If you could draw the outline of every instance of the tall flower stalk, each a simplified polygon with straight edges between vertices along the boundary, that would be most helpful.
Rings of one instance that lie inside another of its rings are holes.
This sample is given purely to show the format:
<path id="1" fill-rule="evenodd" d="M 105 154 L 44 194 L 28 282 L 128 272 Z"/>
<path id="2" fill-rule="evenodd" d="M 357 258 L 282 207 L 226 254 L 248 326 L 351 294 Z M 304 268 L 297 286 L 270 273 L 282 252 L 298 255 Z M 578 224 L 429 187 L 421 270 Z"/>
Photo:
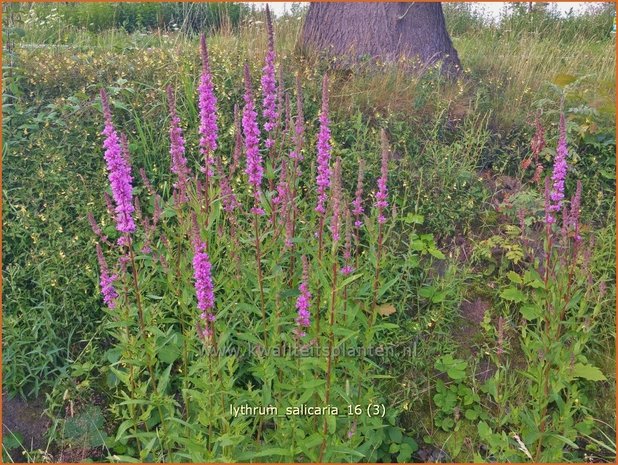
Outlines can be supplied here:
<path id="1" fill-rule="evenodd" d="M 270 149 L 274 144 L 274 132 L 278 126 L 279 114 L 279 110 L 277 107 L 277 87 L 275 63 L 276 59 L 276 55 L 274 43 L 274 32 L 270 10 L 266 5 L 266 19 L 268 38 L 268 48 L 265 59 L 265 64 L 262 71 L 262 76 L 261 80 L 263 96 L 263 115 L 266 121 L 264 127 L 266 134 L 265 146 Z"/>
<path id="2" fill-rule="evenodd" d="M 339 229 L 340 219 L 340 210 L 342 199 L 342 183 L 341 160 L 338 156 L 335 163 L 332 187 L 331 204 L 332 212 L 331 227 L 332 249 L 332 275 L 329 320 L 329 328 L 327 358 L 326 380 L 325 393 L 325 405 L 329 405 L 331 392 L 331 385 L 332 373 L 334 370 L 333 353 L 334 341 L 334 328 L 336 316 L 336 308 L 337 286 L 338 264 Z M 324 452 L 325 452 L 328 429 L 328 423 L 325 416 L 323 427 L 324 438 L 320 450 L 319 462 L 322 462 Z"/>
<path id="3" fill-rule="evenodd" d="M 312 296 L 309 289 L 309 265 L 307 257 L 303 254 L 302 259 L 303 272 L 301 284 L 299 286 L 299 295 L 296 301 L 297 314 L 296 323 L 297 327 L 294 332 L 299 337 L 303 337 L 306 335 L 305 331 L 309 328 L 311 323 L 310 318 L 310 305 Z"/>
<path id="4" fill-rule="evenodd" d="M 559 137 L 551 177 L 545 177 L 545 257 L 543 274 L 545 291 L 548 301 L 543 313 L 544 337 L 546 346 L 544 350 L 549 351 L 551 346 L 560 340 L 562 325 L 556 323 L 564 320 L 567 307 L 571 299 L 571 284 L 579 250 L 579 211 L 581 195 L 581 183 L 578 183 L 576 192 L 571 201 L 571 216 L 564 202 L 564 190 L 566 177 L 568 170 L 567 158 L 568 154 L 565 116 L 561 110 L 559 128 Z M 558 314 L 551 300 L 551 286 L 557 286 L 554 282 L 556 277 L 556 263 L 551 263 L 554 256 L 555 234 L 553 227 L 556 223 L 557 217 L 556 212 L 563 211 L 562 239 L 564 246 L 559 259 L 569 268 L 568 282 L 560 299 L 562 309 Z M 538 441 L 535 456 L 535 461 L 539 461 L 542 450 L 543 437 L 547 426 L 547 410 L 550 403 L 546 400 L 541 411 L 541 421 L 539 427 L 540 437 Z M 543 400 L 549 397 L 551 381 L 551 363 L 545 360 L 542 375 Z M 575 234 L 575 248 L 569 252 L 569 227 L 573 227 Z"/>
<path id="5" fill-rule="evenodd" d="M 319 224 L 317 233 L 318 237 L 318 260 L 321 264 L 323 252 L 323 240 L 326 205 L 328 198 L 328 191 L 330 187 L 330 181 L 331 171 L 330 167 L 331 149 L 331 133 L 329 125 L 328 80 L 327 75 L 324 75 L 322 83 L 322 106 L 319 118 L 320 127 L 318 136 L 317 149 L 317 174 L 316 178 L 317 192 L 318 197 L 315 209 L 319 216 Z M 318 291 L 316 318 L 316 323 L 319 342 L 320 326 L 320 310 L 321 292 Z"/>
<path id="6" fill-rule="evenodd" d="M 101 293 L 103 296 L 104 303 L 108 306 L 109 309 L 116 309 L 116 300 L 119 296 L 114 287 L 114 283 L 118 277 L 116 274 L 110 275 L 108 266 L 99 243 L 96 244 L 96 249 L 100 270 L 100 281 Z"/>
<path id="7" fill-rule="evenodd" d="M 261 200 L 261 188 L 263 173 L 262 158 L 259 152 L 259 148 L 260 134 L 257 122 L 257 115 L 253 98 L 249 68 L 248 64 L 245 62 L 244 69 L 245 90 L 244 99 L 245 105 L 243 110 L 242 123 L 245 140 L 246 164 L 246 171 L 249 183 L 252 187 L 254 201 L 254 205 L 251 210 L 254 216 L 255 249 L 256 253 L 256 264 L 258 272 L 258 278 L 260 294 L 260 301 L 262 316 L 264 343 L 266 347 L 268 345 L 265 302 L 264 296 L 261 257 L 259 223 L 259 216 L 264 215 L 264 209 L 260 206 Z"/>
<path id="8" fill-rule="evenodd" d="M 115 206 L 114 206 L 116 229 L 120 232 L 131 235 L 135 230 L 135 223 L 132 215 L 134 211 L 134 207 L 132 198 L 133 194 L 131 168 L 120 144 L 120 140 L 112 121 L 112 116 L 108 98 L 104 88 L 100 92 L 105 122 L 104 129 L 102 133 L 105 138 L 103 146 L 105 150 L 104 156 L 107 166 L 108 176 Z"/>
<path id="9" fill-rule="evenodd" d="M 214 92 L 214 88 L 210 66 L 206 38 L 203 33 L 200 39 L 202 66 L 202 71 L 198 88 L 198 102 L 200 122 L 199 129 L 200 138 L 199 143 L 200 153 L 203 159 L 204 165 L 201 169 L 205 173 L 206 182 L 204 187 L 206 208 L 207 213 L 209 209 L 209 200 L 210 178 L 213 176 L 214 154 L 217 148 L 218 131 L 217 118 L 217 100 Z"/>
<path id="10" fill-rule="evenodd" d="M 378 190 L 376 197 L 375 207 L 377 211 L 378 233 L 378 240 L 376 252 L 376 267 L 373 285 L 373 291 L 371 317 L 369 329 L 371 329 L 375 322 L 376 316 L 377 298 L 380 275 L 381 267 L 381 262 L 383 242 L 383 226 L 386 222 L 386 218 L 383 211 L 388 207 L 388 191 L 387 187 L 388 167 L 388 162 L 390 150 L 385 130 L 381 129 L 381 175 L 377 182 L 378 186 Z"/>
<path id="11" fill-rule="evenodd" d="M 187 189 L 191 173 L 187 165 L 187 160 L 185 156 L 185 143 L 182 130 L 180 126 L 180 119 L 177 114 L 176 107 L 176 100 L 171 86 L 168 86 L 167 91 L 170 116 L 170 144 L 171 166 L 171 171 L 177 176 L 177 180 L 174 186 L 177 192 L 178 203 L 183 204 L 188 201 Z"/>
<path id="12" fill-rule="evenodd" d="M 206 341 L 211 339 L 214 340 L 214 323 L 215 319 L 214 310 L 215 301 L 213 280 L 212 279 L 212 267 L 208 253 L 206 251 L 206 243 L 201 239 L 197 226 L 197 222 L 194 215 L 193 238 L 193 259 L 194 283 L 197 300 L 197 306 L 200 311 L 200 321 L 197 326 L 198 335 Z"/>

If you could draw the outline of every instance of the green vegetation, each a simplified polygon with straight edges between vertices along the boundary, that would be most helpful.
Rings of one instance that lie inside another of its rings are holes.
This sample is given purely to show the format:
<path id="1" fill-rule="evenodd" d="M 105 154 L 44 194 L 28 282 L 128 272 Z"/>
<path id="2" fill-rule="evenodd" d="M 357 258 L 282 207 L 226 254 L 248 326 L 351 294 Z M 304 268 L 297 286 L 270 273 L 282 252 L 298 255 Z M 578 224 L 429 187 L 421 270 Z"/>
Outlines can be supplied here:
<path id="1" fill-rule="evenodd" d="M 284 69 L 284 84 L 294 103 L 296 71 L 301 71 L 307 124 L 302 211 L 310 214 L 322 76 L 329 71 L 333 155 L 342 159 L 344 191 L 354 194 L 358 159 L 366 160 L 365 193 L 373 193 L 380 174 L 380 130 L 387 132 L 392 156 L 388 181 L 390 202 L 378 306 L 381 330 L 371 337 L 394 350 L 374 361 L 371 369 L 354 359 L 341 372 L 371 371 L 362 402 L 384 403 L 386 416 L 326 425 L 339 434 L 329 445 L 332 461 L 615 461 L 615 38 L 611 34 L 612 8 L 558 19 L 549 11 L 516 9 L 500 24 L 490 25 L 464 4 L 444 4 L 447 24 L 464 69 L 458 81 L 446 81 L 433 69 L 418 77 L 405 73 L 406 63 L 343 71 L 298 53 L 296 43 L 303 15 L 299 10 L 275 22 L 278 61 Z M 184 285 L 166 279 L 151 259 L 141 255 L 154 337 L 141 339 L 136 331 L 130 338 L 100 298 L 95 239 L 86 216 L 91 212 L 110 237 L 117 238 L 102 193 L 109 191 L 103 157 L 100 88 L 109 92 L 115 125 L 127 134 L 138 194 L 148 215 L 155 205 L 136 172 L 142 167 L 163 198 L 163 225 L 171 234 L 180 223 L 171 196 L 174 178 L 169 169 L 169 118 L 165 89 L 169 84 L 176 92 L 190 166 L 199 164 L 197 88 L 201 68 L 197 32 L 207 29 L 210 61 L 219 105 L 219 152 L 228 163 L 234 146 L 234 105 L 242 103 L 242 63 L 249 62 L 256 92 L 267 45 L 263 14 L 236 4 L 6 4 L 3 17 L 3 393 L 28 399 L 44 396 L 51 425 L 47 434 L 48 450 L 29 451 L 22 431 L 4 435 L 4 460 L 12 460 L 19 449 L 31 462 L 71 457 L 76 450 L 95 460 L 317 460 L 322 428 L 306 417 L 292 425 L 280 420 L 234 422 L 208 394 L 219 380 L 233 402 L 265 405 L 274 398 L 282 406 L 325 394 L 323 382 L 302 374 L 320 372 L 309 357 L 298 366 L 277 360 L 260 368 L 230 357 L 222 358 L 221 378 L 203 379 L 209 367 L 191 323 L 197 314 L 188 253 L 180 260 Z M 581 181 L 581 246 L 575 247 L 574 233 L 560 243 L 547 239 L 542 179 L 551 172 L 558 143 L 560 111 L 565 115 L 569 155 L 565 198 L 571 199 Z M 287 255 L 278 252 L 276 238 L 266 238 L 264 266 L 269 269 L 269 303 L 294 306 L 301 266 L 297 262 L 293 285 L 285 286 Z M 359 302 L 371 299 L 371 278 L 349 282 L 351 319 L 336 337 L 354 339 L 367 325 Z M 243 313 L 221 337 L 237 345 L 261 341 L 263 327 Z M 235 279 L 231 265 L 219 287 L 242 303 L 252 302 L 258 278 L 246 271 L 246 282 Z M 372 275 L 376 261 L 377 227 L 370 217 L 360 275 Z M 243 262 L 255 265 L 250 242 L 252 223 L 243 222 Z M 535 154 L 531 147 L 536 119 L 545 132 L 545 147 Z M 228 268 L 225 244 L 209 250 L 218 266 Z M 264 388 L 263 379 L 279 379 L 283 372 L 298 384 Z M 168 235 L 175 247 L 190 250 L 190 240 Z M 308 242 L 315 222 L 310 216 L 300 230 Z M 268 166 L 265 183 L 278 180 L 278 166 Z M 213 218 L 230 242 L 223 213 Z M 152 357 L 158 385 L 149 378 L 147 357 Z M 307 450 L 278 447 L 295 441 Z M 313 279 L 329 284 L 328 270 Z M 534 177 L 537 163 L 543 167 L 540 183 Z M 246 181 L 240 175 L 235 188 L 243 192 Z M 268 446 L 255 446 L 258 433 Z M 130 380 L 128 365 L 140 374 Z M 340 383 L 336 396 L 347 394 Z"/>

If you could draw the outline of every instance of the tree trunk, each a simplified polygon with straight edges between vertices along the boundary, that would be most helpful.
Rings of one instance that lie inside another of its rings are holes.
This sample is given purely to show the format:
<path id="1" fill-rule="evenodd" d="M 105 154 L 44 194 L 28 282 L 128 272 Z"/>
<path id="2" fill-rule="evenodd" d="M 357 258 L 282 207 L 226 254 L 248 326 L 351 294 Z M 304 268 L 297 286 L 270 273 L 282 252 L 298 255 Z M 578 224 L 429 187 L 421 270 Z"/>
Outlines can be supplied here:
<path id="1" fill-rule="evenodd" d="M 424 3 L 390 2 L 378 3 L 324 3 L 312 2 L 309 7 L 300 39 L 302 48 L 335 57 L 345 64 L 352 63 L 368 59 L 387 61 L 395 61 L 401 58 L 416 59 L 415 68 L 421 70 L 438 62 L 442 62 L 442 71 L 448 74 L 456 74 L 460 66 L 459 58 L 447 32 L 442 8 L 440 2 Z"/>

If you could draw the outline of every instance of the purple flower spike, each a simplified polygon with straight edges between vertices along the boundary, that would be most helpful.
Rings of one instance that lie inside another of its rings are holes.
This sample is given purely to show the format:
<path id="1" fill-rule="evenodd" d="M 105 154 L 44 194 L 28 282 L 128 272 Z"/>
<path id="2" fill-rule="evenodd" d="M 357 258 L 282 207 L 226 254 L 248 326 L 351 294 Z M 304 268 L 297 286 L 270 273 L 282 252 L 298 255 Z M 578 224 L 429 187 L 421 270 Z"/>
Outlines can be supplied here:
<path id="1" fill-rule="evenodd" d="M 302 257 L 303 273 L 302 281 L 299 287 L 300 294 L 297 299 L 296 306 L 298 313 L 296 320 L 298 327 L 295 332 L 300 337 L 305 336 L 304 328 L 310 327 L 310 314 L 309 310 L 312 296 L 309 290 L 309 266 L 307 258 L 304 254 Z"/>
<path id="2" fill-rule="evenodd" d="M 199 99 L 199 106 L 200 124 L 199 129 L 200 139 L 199 143 L 200 147 L 200 152 L 204 159 L 205 165 L 203 169 L 209 176 L 213 176 L 213 160 L 212 156 L 217 148 L 218 129 L 217 122 L 217 100 L 214 93 L 214 87 L 209 64 L 208 53 L 205 35 L 201 34 L 201 40 L 202 72 L 198 89 Z"/>
<path id="3" fill-rule="evenodd" d="M 376 195 L 376 199 L 375 206 L 378 211 L 378 223 L 383 224 L 387 221 L 383 214 L 383 210 L 388 207 L 388 191 L 387 187 L 388 165 L 389 149 L 385 131 L 381 130 L 382 148 L 381 175 L 378 181 L 378 191 Z"/>
<path id="4" fill-rule="evenodd" d="M 328 189 L 330 186 L 330 178 L 331 172 L 330 168 L 331 148 L 331 133 L 329 128 L 328 107 L 328 80 L 327 75 L 324 75 L 322 87 L 322 109 L 319 118 L 320 126 L 317 147 L 317 175 L 316 180 L 318 196 L 317 204 L 315 211 L 323 215 L 326 213 L 326 203 L 328 196 Z"/>
<path id="5" fill-rule="evenodd" d="M 268 149 L 275 143 L 271 136 L 277 125 L 279 117 L 277 106 L 277 89 L 275 63 L 276 56 L 274 46 L 274 35 L 271 15 L 268 6 L 266 8 L 268 39 L 268 49 L 265 60 L 265 64 L 261 80 L 263 96 L 263 115 L 266 121 L 264 128 L 267 134 L 267 138 L 265 144 Z"/>
<path id="6" fill-rule="evenodd" d="M 167 91 L 170 116 L 171 120 L 170 125 L 170 140 L 171 170 L 177 177 L 177 181 L 174 186 L 178 193 L 177 197 L 180 204 L 185 204 L 188 200 L 187 191 L 187 187 L 191 174 L 187 164 L 187 160 L 185 156 L 185 143 L 182 130 L 180 126 L 180 119 L 177 114 L 176 109 L 176 101 L 171 86 L 168 86 Z"/>
<path id="7" fill-rule="evenodd" d="M 259 152 L 259 148 L 260 134 L 257 122 L 257 116 L 253 99 L 249 66 L 245 63 L 244 69 L 245 87 L 245 93 L 244 98 L 245 104 L 242 117 L 242 125 L 245 138 L 246 164 L 246 171 L 249 182 L 253 187 L 254 205 L 251 212 L 262 216 L 266 212 L 260 207 L 261 197 L 261 186 L 263 174 L 262 158 Z"/>
<path id="8" fill-rule="evenodd" d="M 132 183 L 131 168 L 127 161 L 127 156 L 123 154 L 123 150 L 121 146 L 119 137 L 113 125 L 111 112 L 107 95 L 104 89 L 101 89 L 101 98 L 105 121 L 105 126 L 102 133 L 105 137 L 103 146 L 105 150 L 105 158 L 107 166 L 108 175 L 115 205 L 114 211 L 115 215 L 116 229 L 121 232 L 126 233 L 133 233 L 135 230 L 135 224 L 132 215 L 134 210 L 132 198 Z"/>
<path id="9" fill-rule="evenodd" d="M 568 153 L 567 145 L 566 124 L 564 114 L 561 112 L 560 119 L 560 132 L 556 154 L 554 161 L 552 177 L 552 188 L 550 194 L 551 205 L 550 206 L 550 211 L 557 212 L 561 210 L 564 197 L 565 180 L 568 169 L 567 161 Z"/>
<path id="10" fill-rule="evenodd" d="M 105 259 L 100 245 L 97 242 L 96 246 L 97 256 L 100 269 L 100 281 L 101 293 L 103 296 L 104 303 L 108 306 L 109 309 L 114 309 L 116 306 L 116 299 L 119 297 L 113 285 L 118 275 L 110 275 L 107 263 Z"/>
<path id="11" fill-rule="evenodd" d="M 198 303 L 197 306 L 201 312 L 200 317 L 201 323 L 198 323 L 197 329 L 198 335 L 205 339 L 212 335 L 211 323 L 215 321 L 215 316 L 213 312 L 215 301 L 213 280 L 212 279 L 212 267 L 209 256 L 206 252 L 206 245 L 201 239 L 199 233 L 199 227 L 197 223 L 197 218 L 194 213 L 193 217 L 192 238 L 194 253 L 193 259 L 194 281 L 195 290 Z"/>

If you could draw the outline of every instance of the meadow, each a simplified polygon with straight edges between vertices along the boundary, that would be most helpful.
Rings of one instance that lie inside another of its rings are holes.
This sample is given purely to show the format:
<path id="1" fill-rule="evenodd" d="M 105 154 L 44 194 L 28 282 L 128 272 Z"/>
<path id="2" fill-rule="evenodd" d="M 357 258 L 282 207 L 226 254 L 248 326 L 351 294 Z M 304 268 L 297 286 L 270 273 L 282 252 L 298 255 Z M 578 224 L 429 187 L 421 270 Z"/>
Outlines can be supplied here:
<path id="1" fill-rule="evenodd" d="M 350 70 L 306 53 L 297 46 L 303 15 L 302 7 L 274 20 L 271 31 L 264 13 L 239 4 L 67 4 L 3 4 L 3 459 L 9 461 L 207 462 L 286 461 L 377 462 L 570 462 L 615 461 L 615 35 L 610 33 L 614 11 L 607 5 L 583 15 L 561 18 L 542 8 L 532 14 L 515 6 L 500 24 L 490 24 L 465 4 L 444 4 L 447 26 L 464 68 L 457 79 L 443 78 L 437 68 L 410 75 L 408 63 L 363 63 Z M 18 431 L 19 421 L 7 425 L 7 407 L 11 416 L 44 419 L 38 431 Z"/>

